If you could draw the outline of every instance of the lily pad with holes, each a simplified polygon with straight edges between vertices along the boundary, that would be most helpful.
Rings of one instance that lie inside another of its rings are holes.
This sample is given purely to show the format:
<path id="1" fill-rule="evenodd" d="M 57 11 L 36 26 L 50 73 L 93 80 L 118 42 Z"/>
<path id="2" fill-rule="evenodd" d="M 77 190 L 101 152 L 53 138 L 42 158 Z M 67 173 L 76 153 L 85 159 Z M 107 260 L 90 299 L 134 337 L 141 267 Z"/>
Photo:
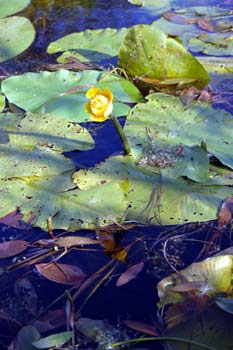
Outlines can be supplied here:
<path id="1" fill-rule="evenodd" d="M 230 114 L 222 110 L 218 110 L 218 112 L 205 104 L 195 103 L 189 108 L 185 107 L 179 98 L 164 94 L 153 94 L 148 96 L 148 103 L 138 103 L 130 112 L 124 129 L 130 145 L 134 159 L 144 168 L 153 167 L 155 172 L 159 169 L 164 175 L 174 178 L 181 175 L 186 176 L 195 181 L 203 181 L 205 177 L 208 178 L 208 161 L 206 157 L 211 155 L 215 157 L 223 164 L 232 169 L 233 167 L 232 149 L 233 131 L 233 119 Z M 205 149 L 207 150 L 206 156 Z"/>
<path id="2" fill-rule="evenodd" d="M 125 216 L 126 220 L 132 220 L 142 223 L 165 224 L 175 224 L 187 222 L 204 221 L 216 218 L 217 213 L 217 209 L 223 199 L 233 191 L 228 186 L 200 186 L 196 184 L 189 183 L 182 179 L 173 180 L 163 176 L 157 175 L 137 167 L 134 162 L 130 157 L 117 156 L 111 158 L 92 169 L 88 170 L 80 170 L 73 175 L 74 183 L 84 192 L 89 191 L 93 192 L 107 184 L 109 185 L 118 183 L 126 201 L 127 208 L 125 212 Z M 117 200 L 112 195 L 112 204 Z"/>
<path id="3" fill-rule="evenodd" d="M 119 66 L 126 71 L 127 75 L 146 78 L 155 79 L 162 81 L 177 78 L 186 78 L 193 79 L 193 84 L 199 87 L 205 86 L 209 82 L 209 77 L 203 66 L 175 39 L 170 37 L 164 32 L 152 25 L 138 25 L 129 29 L 119 51 Z"/>
<path id="4" fill-rule="evenodd" d="M 50 54 L 61 52 L 65 52 L 65 56 L 63 55 L 58 58 L 58 62 L 64 63 L 65 57 L 70 56 L 74 56 L 84 62 L 97 62 L 117 56 L 119 48 L 128 28 L 115 29 L 111 28 L 107 28 L 105 29 L 100 29 L 92 30 L 88 29 L 82 32 L 69 34 L 49 44 L 47 51 Z"/>
<path id="5" fill-rule="evenodd" d="M 142 96 L 138 89 L 130 82 L 117 74 L 112 74 L 108 72 L 103 72 L 92 70 L 80 72 L 73 72 L 63 69 L 56 72 L 26 73 L 22 75 L 10 77 L 3 81 L 2 86 L 2 91 L 11 103 L 27 111 L 42 113 L 49 113 L 56 115 L 72 122 L 79 122 L 90 121 L 90 115 L 84 111 L 84 107 L 87 100 L 85 94 L 93 86 L 103 89 L 106 87 L 110 88 L 114 96 L 114 115 L 119 116 L 126 115 L 130 108 L 126 103 L 142 101 Z"/>
<path id="6" fill-rule="evenodd" d="M 94 141 L 93 139 L 87 130 L 76 123 L 72 123 L 66 118 L 61 118 L 55 115 L 47 114 L 33 114 L 29 113 L 24 117 L 9 113 L 7 114 L 0 114 L 0 128 L 7 133 L 9 138 L 11 147 L 14 147 L 18 150 L 32 150 L 37 147 L 43 147 L 54 151 L 65 152 L 76 150 L 88 150 L 94 148 Z"/>

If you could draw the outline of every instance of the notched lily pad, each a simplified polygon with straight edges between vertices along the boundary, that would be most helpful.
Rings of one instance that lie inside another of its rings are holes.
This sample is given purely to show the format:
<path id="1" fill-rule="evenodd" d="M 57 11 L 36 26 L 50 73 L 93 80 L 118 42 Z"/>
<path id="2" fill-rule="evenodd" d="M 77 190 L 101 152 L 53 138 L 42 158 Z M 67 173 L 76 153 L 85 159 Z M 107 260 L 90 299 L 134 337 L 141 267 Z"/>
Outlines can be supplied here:
<path id="1" fill-rule="evenodd" d="M 79 122 L 90 121 L 90 116 L 85 111 L 84 107 L 87 100 L 85 95 L 88 89 L 94 86 L 102 89 L 106 87 L 110 88 L 114 96 L 114 112 L 116 116 L 126 115 L 130 108 L 126 103 L 137 102 L 142 100 L 142 96 L 138 89 L 129 81 L 118 75 L 107 72 L 102 72 L 94 70 L 79 72 L 74 72 L 62 69 L 56 72 L 26 73 L 20 76 L 13 76 L 3 81 L 2 86 L 2 91 L 6 96 L 10 102 L 27 111 L 41 113 L 50 113 L 67 119 L 71 122 Z"/>
<path id="2" fill-rule="evenodd" d="M 99 61 L 117 56 L 119 48 L 128 28 L 122 28 L 118 30 L 111 28 L 107 28 L 105 29 L 100 29 L 92 30 L 88 29 L 82 32 L 69 34 L 51 43 L 48 47 L 47 52 L 50 54 L 66 51 L 66 56 L 70 51 L 70 55 L 74 54 L 79 59 L 84 62 L 99 62 Z M 62 59 L 58 57 L 58 62 L 64 63 Z"/>

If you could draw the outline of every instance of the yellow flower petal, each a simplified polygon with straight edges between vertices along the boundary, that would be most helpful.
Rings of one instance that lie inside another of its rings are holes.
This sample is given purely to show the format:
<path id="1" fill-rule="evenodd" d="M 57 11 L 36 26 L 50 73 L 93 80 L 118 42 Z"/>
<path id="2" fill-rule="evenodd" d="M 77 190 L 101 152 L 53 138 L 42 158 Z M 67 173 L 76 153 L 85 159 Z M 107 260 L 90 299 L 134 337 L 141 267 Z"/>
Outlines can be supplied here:
<path id="1" fill-rule="evenodd" d="M 90 114 L 92 113 L 91 107 L 91 103 L 90 102 L 86 102 L 88 103 L 85 103 L 85 111 Z"/>
<path id="2" fill-rule="evenodd" d="M 93 87 L 94 88 L 89 89 L 86 93 L 86 97 L 89 99 L 91 99 L 95 97 L 96 95 L 101 94 L 99 95 L 103 94 L 103 91 L 101 89 Z"/>
<path id="3" fill-rule="evenodd" d="M 109 101 L 109 102 L 113 101 L 113 95 L 110 89 L 109 88 L 105 88 L 103 91 L 103 95 L 107 97 Z"/>
<path id="4" fill-rule="evenodd" d="M 92 113 L 91 118 L 92 120 L 96 122 L 101 122 L 105 121 L 106 117 L 105 119 L 104 115 L 99 115 L 101 116 L 93 115 Z"/>

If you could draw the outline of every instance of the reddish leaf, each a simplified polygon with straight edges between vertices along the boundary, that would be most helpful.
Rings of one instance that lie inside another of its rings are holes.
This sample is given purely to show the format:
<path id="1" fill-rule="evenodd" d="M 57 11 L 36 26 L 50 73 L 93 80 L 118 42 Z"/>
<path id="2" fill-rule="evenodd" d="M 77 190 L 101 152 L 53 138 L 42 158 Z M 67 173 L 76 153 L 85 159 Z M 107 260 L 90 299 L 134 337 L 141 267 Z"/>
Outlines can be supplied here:
<path id="1" fill-rule="evenodd" d="M 232 218 L 233 212 L 233 196 L 229 197 L 227 197 L 223 203 L 219 211 L 218 216 L 218 227 L 221 228 L 226 225 L 230 223 Z"/>
<path id="2" fill-rule="evenodd" d="M 16 241 L 11 241 L 5 242 L 0 244 L 0 259 L 6 258 L 17 255 L 25 250 L 26 250 L 29 245 L 29 243 L 23 240 L 14 240 Z"/>
<path id="3" fill-rule="evenodd" d="M 211 105 L 212 101 L 212 95 L 209 91 L 203 90 L 200 93 L 200 95 L 198 99 L 200 101 Z"/>
<path id="4" fill-rule="evenodd" d="M 113 250 L 115 247 L 115 242 L 114 235 L 111 233 L 104 232 L 98 231 L 97 234 L 98 239 L 101 246 L 107 250 Z"/>
<path id="5" fill-rule="evenodd" d="M 146 323 L 134 321 L 128 320 L 127 320 L 123 322 L 130 328 L 143 333 L 154 336 L 160 336 L 160 334 L 153 325 L 151 325 Z"/>
<path id="6" fill-rule="evenodd" d="M 53 263 L 40 263 L 42 264 L 37 264 L 36 267 L 37 271 L 44 277 L 52 281 L 63 284 L 80 286 L 83 281 L 85 277 L 85 275 L 81 269 L 76 266 L 71 265 L 67 264 Z"/>
<path id="7" fill-rule="evenodd" d="M 66 237 L 61 237 L 55 240 L 55 244 L 60 247 L 65 247 L 80 246 L 93 244 L 97 244 L 99 243 L 98 241 L 87 237 L 75 236 L 68 236 Z"/>
<path id="8" fill-rule="evenodd" d="M 214 27 L 212 23 L 211 23 L 209 19 L 205 18 L 199 18 L 197 21 L 197 25 L 198 23 L 199 27 L 207 31 L 213 32 L 214 31 Z"/>
<path id="9" fill-rule="evenodd" d="M 144 267 L 144 263 L 142 262 L 137 264 L 136 264 L 127 269 L 124 273 L 122 273 L 120 277 L 119 277 L 117 281 L 116 286 L 121 286 L 127 283 L 133 279 L 136 278 L 143 268 Z"/>
<path id="10" fill-rule="evenodd" d="M 17 207 L 15 211 L 11 212 L 3 217 L 0 218 L 0 223 L 13 227 L 23 229 L 28 230 L 31 228 L 31 224 L 32 222 L 35 218 L 35 214 L 31 213 L 31 215 L 27 221 L 28 222 L 23 221 L 23 215 L 21 212 L 20 208 Z"/>
<path id="11" fill-rule="evenodd" d="M 172 21 L 172 22 L 180 24 L 184 24 L 188 23 L 186 19 L 184 19 L 186 18 L 173 12 L 168 12 L 164 14 L 163 13 L 163 17 L 167 19 L 168 21 Z"/>
<path id="12" fill-rule="evenodd" d="M 66 320 L 66 318 L 65 311 L 62 309 L 58 309 L 56 310 L 52 310 L 45 314 L 35 321 L 32 325 L 40 332 L 45 332 L 59 327 L 65 324 Z"/>
<path id="13" fill-rule="evenodd" d="M 180 92 L 180 99 L 183 103 L 185 106 L 189 107 L 195 99 L 195 96 L 197 92 L 197 90 L 196 88 L 192 86 L 193 87 L 187 88 L 186 88 Z"/>

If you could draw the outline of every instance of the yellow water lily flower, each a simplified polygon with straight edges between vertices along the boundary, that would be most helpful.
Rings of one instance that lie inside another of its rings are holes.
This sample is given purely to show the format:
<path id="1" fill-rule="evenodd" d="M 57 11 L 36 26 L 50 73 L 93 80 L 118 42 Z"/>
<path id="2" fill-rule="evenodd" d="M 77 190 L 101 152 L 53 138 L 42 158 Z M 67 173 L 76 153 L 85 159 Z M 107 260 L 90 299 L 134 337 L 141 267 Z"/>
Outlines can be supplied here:
<path id="1" fill-rule="evenodd" d="M 86 96 L 86 97 L 91 100 L 85 104 L 85 111 L 91 114 L 91 118 L 95 121 L 97 122 L 101 122 L 107 119 L 108 116 L 112 113 L 113 109 L 113 95 L 109 88 L 106 88 L 103 90 L 93 87 L 87 91 Z"/>

